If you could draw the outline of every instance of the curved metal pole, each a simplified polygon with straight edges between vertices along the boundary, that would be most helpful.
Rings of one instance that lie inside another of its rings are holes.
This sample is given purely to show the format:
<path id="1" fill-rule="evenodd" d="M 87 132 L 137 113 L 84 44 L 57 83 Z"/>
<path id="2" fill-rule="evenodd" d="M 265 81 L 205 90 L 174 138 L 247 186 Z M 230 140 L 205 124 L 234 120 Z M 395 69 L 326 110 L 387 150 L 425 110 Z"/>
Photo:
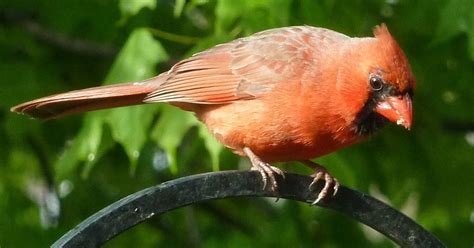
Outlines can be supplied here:
<path id="1" fill-rule="evenodd" d="M 71 230 L 53 244 L 52 247 L 97 247 L 126 230 L 156 215 L 175 209 L 203 201 L 234 197 L 277 197 L 311 203 L 317 194 L 308 191 L 308 187 L 313 178 L 310 177 L 287 173 L 285 179 L 279 182 L 279 196 L 262 188 L 262 181 L 259 173 L 255 171 L 222 171 L 189 176 L 170 181 L 145 189 L 121 199 L 96 213 Z M 411 219 L 389 206 L 363 193 L 341 186 L 337 195 L 319 204 L 320 207 L 331 209 L 342 213 L 375 229 L 403 247 L 446 247 L 438 239 Z"/>

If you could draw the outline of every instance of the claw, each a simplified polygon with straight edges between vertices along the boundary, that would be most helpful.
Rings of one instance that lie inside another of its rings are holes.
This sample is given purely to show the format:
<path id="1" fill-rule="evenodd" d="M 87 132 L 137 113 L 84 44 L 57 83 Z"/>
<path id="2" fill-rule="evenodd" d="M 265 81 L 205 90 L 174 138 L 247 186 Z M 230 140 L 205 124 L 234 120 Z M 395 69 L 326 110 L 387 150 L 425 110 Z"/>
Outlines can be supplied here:
<path id="1" fill-rule="evenodd" d="M 333 189 L 333 195 L 334 197 L 337 193 L 339 189 L 340 185 L 338 181 L 336 179 L 335 182 Z"/>
<path id="2" fill-rule="evenodd" d="M 318 203 L 322 200 L 328 198 L 329 191 L 330 191 L 332 186 L 332 191 L 333 191 L 331 195 L 334 196 L 336 195 L 340 186 L 340 185 L 336 178 L 335 178 L 323 167 L 313 162 L 308 160 L 309 161 L 304 161 L 302 162 L 316 171 L 312 174 L 313 178 L 313 180 L 309 186 L 309 190 L 311 191 L 315 191 L 316 189 L 317 182 L 324 178 L 325 183 L 323 187 L 319 193 L 316 199 L 312 202 L 312 206 Z"/>
<path id="3" fill-rule="evenodd" d="M 264 170 L 261 169 L 254 166 L 252 166 L 251 169 L 252 170 L 258 171 L 260 174 L 262 178 L 263 185 L 263 189 L 265 189 L 267 186 L 268 179 L 268 175 L 266 174 Z"/>
<path id="4" fill-rule="evenodd" d="M 276 174 L 280 175 L 283 179 L 285 178 L 284 173 L 281 169 L 274 167 L 269 164 L 264 162 L 258 157 L 248 148 L 247 147 L 243 149 L 243 150 L 249 158 L 252 164 L 251 170 L 255 170 L 259 172 L 261 174 L 263 183 L 263 189 L 265 190 L 267 187 L 269 181 L 271 184 L 271 191 L 276 192 L 274 193 L 278 192 L 278 183 L 276 179 Z"/>
<path id="5" fill-rule="evenodd" d="M 323 175 L 323 172 L 320 171 L 313 174 L 314 176 L 313 180 L 309 186 L 309 188 L 312 192 L 313 191 L 316 189 L 317 182 L 322 179 Z"/>

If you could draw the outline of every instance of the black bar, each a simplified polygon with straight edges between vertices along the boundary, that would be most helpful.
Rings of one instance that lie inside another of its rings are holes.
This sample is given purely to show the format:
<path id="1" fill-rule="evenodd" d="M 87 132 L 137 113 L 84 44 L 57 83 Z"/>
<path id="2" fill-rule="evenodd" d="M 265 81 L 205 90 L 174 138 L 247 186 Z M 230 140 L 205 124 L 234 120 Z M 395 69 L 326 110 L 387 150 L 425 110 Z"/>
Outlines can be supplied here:
<path id="1" fill-rule="evenodd" d="M 71 230 L 53 244 L 52 247 L 98 247 L 122 232 L 154 216 L 182 207 L 203 201 L 234 197 L 277 197 L 310 203 L 315 199 L 316 193 L 307 191 L 312 178 L 310 177 L 287 173 L 285 179 L 279 181 L 279 195 L 262 188 L 262 181 L 259 173 L 255 171 L 222 171 L 202 174 L 181 178 L 163 183 L 143 190 L 128 196 L 106 207 L 90 217 Z M 341 186 L 336 196 L 318 204 L 321 207 L 331 209 L 342 213 L 375 229 L 403 247 L 446 247 L 438 239 L 411 219 L 388 205 L 366 194 Z"/>

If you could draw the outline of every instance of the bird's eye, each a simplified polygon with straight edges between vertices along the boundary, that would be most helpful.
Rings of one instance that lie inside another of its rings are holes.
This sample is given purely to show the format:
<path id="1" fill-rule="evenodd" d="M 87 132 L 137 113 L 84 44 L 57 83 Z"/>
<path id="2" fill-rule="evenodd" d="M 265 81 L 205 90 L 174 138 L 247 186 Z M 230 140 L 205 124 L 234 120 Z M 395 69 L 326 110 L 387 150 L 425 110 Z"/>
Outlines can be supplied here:
<path id="1" fill-rule="evenodd" d="M 372 89 L 372 90 L 377 91 L 381 90 L 383 87 L 383 79 L 377 76 L 374 76 L 369 79 L 369 81 L 370 85 Z"/>

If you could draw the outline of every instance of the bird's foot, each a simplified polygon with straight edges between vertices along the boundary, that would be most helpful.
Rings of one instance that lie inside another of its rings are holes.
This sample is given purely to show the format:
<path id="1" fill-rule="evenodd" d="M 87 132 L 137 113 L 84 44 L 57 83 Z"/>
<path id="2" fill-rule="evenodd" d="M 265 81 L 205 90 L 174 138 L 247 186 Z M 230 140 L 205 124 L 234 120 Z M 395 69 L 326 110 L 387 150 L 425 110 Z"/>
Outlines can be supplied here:
<path id="1" fill-rule="evenodd" d="M 285 177 L 283 172 L 282 170 L 267 163 L 262 161 L 259 157 L 254 154 L 249 148 L 245 147 L 243 150 L 245 154 L 249 157 L 250 160 L 252 165 L 251 170 L 255 170 L 259 172 L 261 174 L 263 183 L 263 189 L 266 189 L 269 184 L 271 187 L 271 191 L 276 192 L 278 192 L 278 183 L 276 179 L 276 175 L 280 175 L 283 179 Z"/>
<path id="2" fill-rule="evenodd" d="M 308 160 L 309 161 L 303 161 L 304 164 L 312 168 L 315 172 L 312 174 L 313 180 L 309 186 L 309 191 L 315 191 L 317 190 L 316 186 L 319 180 L 324 180 L 325 182 L 324 187 L 322 188 L 317 197 L 312 203 L 313 206 L 322 200 L 326 199 L 331 196 L 335 196 L 337 193 L 340 185 L 336 178 L 331 175 L 324 167 L 320 165 Z M 332 194 L 329 192 L 332 191 Z"/>
<path id="3" fill-rule="evenodd" d="M 261 174 L 263 183 L 263 189 L 267 188 L 268 183 L 270 183 L 271 187 L 271 189 L 274 193 L 278 191 L 278 184 L 276 178 L 277 174 L 283 177 L 284 179 L 284 174 L 282 170 L 264 162 L 259 162 L 252 165 L 251 170 L 255 170 L 259 172 Z"/>

